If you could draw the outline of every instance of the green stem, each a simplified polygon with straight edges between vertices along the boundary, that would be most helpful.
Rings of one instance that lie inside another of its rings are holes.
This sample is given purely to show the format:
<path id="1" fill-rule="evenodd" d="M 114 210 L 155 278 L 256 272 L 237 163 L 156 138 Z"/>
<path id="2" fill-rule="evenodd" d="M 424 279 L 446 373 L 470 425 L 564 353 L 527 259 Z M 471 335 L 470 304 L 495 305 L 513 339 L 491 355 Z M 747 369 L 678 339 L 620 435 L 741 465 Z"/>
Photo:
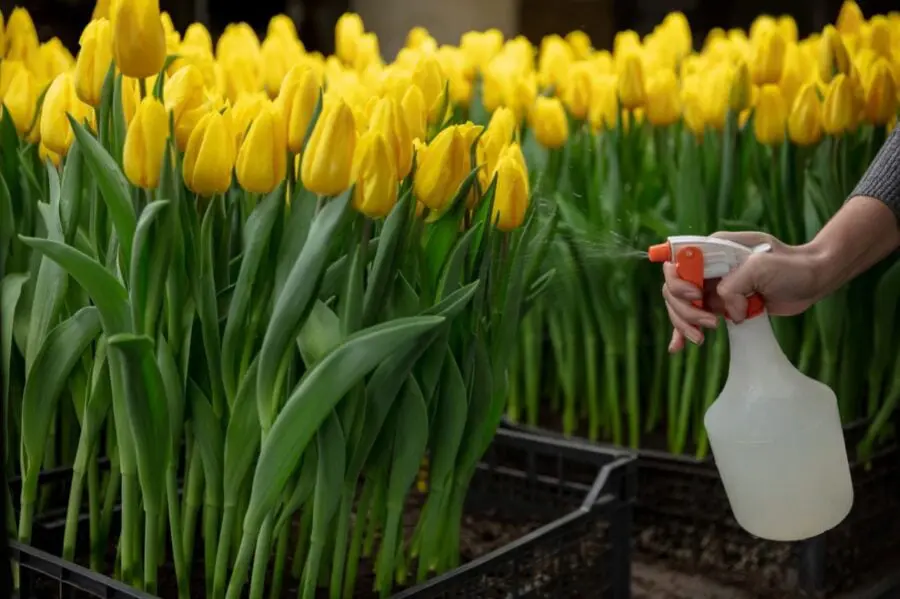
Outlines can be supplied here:
<path id="1" fill-rule="evenodd" d="M 607 347 L 604 353 L 605 381 L 606 390 L 605 393 L 613 443 L 617 445 L 622 445 L 622 433 L 621 428 L 619 374 L 618 369 L 619 356 Z"/>
<path id="2" fill-rule="evenodd" d="M 270 599 L 279 599 L 282 590 L 290 528 L 289 524 L 282 527 L 277 537 L 275 561 L 273 567 L 271 587 L 269 595 Z"/>
<path id="3" fill-rule="evenodd" d="M 347 485 L 344 489 L 339 509 L 334 548 L 332 556 L 332 564 L 329 593 L 330 599 L 340 599 L 341 595 L 345 564 L 347 559 L 347 550 L 350 514 L 356 485 Z"/>
<path id="4" fill-rule="evenodd" d="M 215 568 L 213 590 L 213 597 L 220 597 L 224 595 L 228 568 L 228 564 L 231 553 L 232 532 L 236 518 L 236 506 L 225 505 L 215 561 Z M 290 530 L 287 525 L 284 530 Z"/>
<path id="5" fill-rule="evenodd" d="M 695 382 L 701 354 L 701 347 L 692 345 L 687 348 L 687 364 L 681 392 L 679 398 L 679 410 L 676 431 L 672 446 L 672 452 L 676 454 L 683 453 L 686 443 L 689 419 L 691 412 L 692 400 L 696 391 Z"/>
<path id="6" fill-rule="evenodd" d="M 189 589 L 190 575 L 184 556 L 184 549 L 181 537 L 178 533 L 182 528 L 176 468 L 174 463 L 170 463 L 166 473 L 166 495 L 168 506 L 168 514 L 174 566 L 178 590 L 178 599 L 189 599 L 190 595 Z"/>
<path id="7" fill-rule="evenodd" d="M 639 325 L 637 311 L 630 311 L 626 319 L 626 369 L 627 399 L 629 434 L 629 443 L 631 448 L 636 449 L 640 446 L 640 426 L 639 381 Z"/>
<path id="8" fill-rule="evenodd" d="M 531 426 L 538 426 L 538 408 L 540 400 L 540 382 L 541 370 L 540 357 L 541 349 L 535 329 L 540 325 L 539 313 L 535 307 L 526 318 L 525 326 L 523 328 L 523 358 L 525 366 L 525 373 L 526 421 Z"/>
<path id="9" fill-rule="evenodd" d="M 253 560 L 253 566 L 251 580 L 250 599 L 262 599 L 264 594 L 267 570 L 271 548 L 274 523 L 274 519 L 270 513 L 265 519 L 259 533 L 257 541 L 255 554 Z"/>
<path id="10" fill-rule="evenodd" d="M 193 564 L 194 543 L 197 529 L 197 517 L 200 510 L 203 481 L 203 475 L 201 459 L 199 453 L 199 443 L 194 443 L 188 474 L 187 488 L 185 492 L 184 521 L 184 529 L 181 531 L 185 564 Z"/>
<path id="11" fill-rule="evenodd" d="M 204 551 L 204 564 L 205 586 L 207 590 L 207 595 L 211 597 L 210 590 L 214 588 L 214 581 L 217 552 L 217 534 L 219 530 L 220 520 L 222 510 L 220 506 L 213 505 L 206 503 L 203 507 L 203 529 Z"/>
<path id="12" fill-rule="evenodd" d="M 92 570 L 102 571 L 103 552 L 106 544 L 104 539 L 101 545 L 101 529 L 100 482 L 98 461 L 98 451 L 96 447 L 91 455 L 87 473 L 88 481 L 90 556 L 90 566 Z"/>
<path id="13" fill-rule="evenodd" d="M 83 493 L 83 486 L 85 471 L 78 469 L 73 469 L 65 524 L 62 556 L 64 560 L 74 562 Z"/>
<path id="14" fill-rule="evenodd" d="M 157 588 L 157 575 L 159 551 L 158 543 L 159 537 L 157 528 L 159 525 L 160 516 L 159 512 L 145 507 L 144 544 L 144 590 L 149 593 L 155 595 Z"/>
<path id="15" fill-rule="evenodd" d="M 292 561 L 292 575 L 296 578 L 300 579 L 303 569 L 303 564 L 305 563 L 310 537 L 313 510 L 311 503 L 307 508 L 303 510 L 301 517 L 297 540 Z"/>
<path id="16" fill-rule="evenodd" d="M 136 569 L 134 553 L 135 545 L 135 538 L 139 529 L 138 515 L 139 507 L 139 487 L 137 478 L 131 474 L 123 474 L 121 478 L 122 486 L 122 501 L 121 512 L 122 522 L 120 538 L 122 571 L 122 580 L 130 584 L 134 583 Z"/>
<path id="17" fill-rule="evenodd" d="M 227 590 L 226 599 L 241 599 L 242 597 L 248 571 L 253 555 L 256 542 L 256 535 L 245 530 L 243 535 L 238 553 Z"/>
<path id="18" fill-rule="evenodd" d="M 667 437 L 670 447 L 675 437 L 675 433 L 678 420 L 678 400 L 680 396 L 681 389 L 681 385 L 685 370 L 685 350 L 671 357 L 668 374 L 667 387 Z"/>
<path id="19" fill-rule="evenodd" d="M 365 529 L 370 505 L 374 491 L 373 485 L 368 482 L 366 483 L 357 506 L 356 514 L 350 546 L 347 556 L 347 563 L 343 586 L 343 599 L 352 599 L 355 593 L 357 572 L 363 540 L 363 533 Z"/>
<path id="20" fill-rule="evenodd" d="M 586 399 L 588 411 L 589 429 L 588 435 L 590 440 L 595 441 L 599 439 L 601 421 L 600 416 L 600 401 L 598 385 L 597 368 L 597 339 L 593 333 L 584 334 L 585 367 L 584 370 L 586 377 Z"/>

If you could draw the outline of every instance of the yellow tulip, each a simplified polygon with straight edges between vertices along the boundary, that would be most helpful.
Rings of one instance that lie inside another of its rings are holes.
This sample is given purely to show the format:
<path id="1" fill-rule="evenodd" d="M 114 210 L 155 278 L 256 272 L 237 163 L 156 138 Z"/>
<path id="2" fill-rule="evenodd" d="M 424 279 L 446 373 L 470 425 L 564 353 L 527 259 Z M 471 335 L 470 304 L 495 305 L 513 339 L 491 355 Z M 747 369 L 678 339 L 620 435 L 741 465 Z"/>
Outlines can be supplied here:
<path id="1" fill-rule="evenodd" d="M 428 115 L 427 122 L 433 124 L 440 122 L 445 115 L 440 111 L 445 104 L 445 93 L 447 82 L 445 75 L 436 57 L 431 54 L 420 54 L 412 73 L 413 82 L 418 86 L 422 93 Z"/>
<path id="2" fill-rule="evenodd" d="M 856 2 L 852 0 L 845 0 L 842 5 L 837 20 L 837 25 L 836 29 L 843 35 L 855 35 L 859 33 L 862 27 L 865 22 L 865 18 L 860 8 Z"/>
<path id="3" fill-rule="evenodd" d="M 706 111 L 700 94 L 695 87 L 682 86 L 681 100 L 683 105 L 683 116 L 686 126 L 698 137 L 702 137 L 705 132 L 706 126 Z"/>
<path id="4" fill-rule="evenodd" d="M 629 110 L 633 110 L 644 106 L 646 101 L 646 94 L 644 82 L 643 66 L 640 58 L 638 54 L 631 52 L 625 56 L 618 79 L 618 92 L 619 100 L 623 108 Z"/>
<path id="5" fill-rule="evenodd" d="M 594 78 L 591 98 L 592 102 L 589 115 L 590 122 L 594 130 L 610 129 L 615 128 L 619 112 L 618 87 L 616 74 L 603 74 Z"/>
<path id="6" fill-rule="evenodd" d="M 827 88 L 823 105 L 823 130 L 830 135 L 838 135 L 856 128 L 856 118 L 856 105 L 851 81 L 846 75 L 837 74 Z"/>
<path id="7" fill-rule="evenodd" d="M 126 176 L 132 184 L 145 189 L 152 189 L 158 185 L 168 132 L 168 118 L 163 104 L 151 94 L 142 100 L 126 133 L 123 152 L 123 169 Z"/>
<path id="8" fill-rule="evenodd" d="M 687 18 L 681 11 L 675 11 L 666 15 L 663 21 L 662 25 L 670 35 L 668 35 L 667 44 L 672 44 L 674 51 L 673 55 L 677 58 L 681 58 L 687 55 L 691 52 L 693 43 L 691 28 Z"/>
<path id="9" fill-rule="evenodd" d="M 357 43 L 364 33 L 364 28 L 363 23 L 358 14 L 352 13 L 345 13 L 338 20 L 335 27 L 335 42 L 336 54 L 340 60 L 347 64 L 354 64 L 357 52 Z"/>
<path id="10" fill-rule="evenodd" d="M 698 94 L 703 107 L 705 124 L 711 126 L 718 131 L 724 128 L 727 113 L 730 107 L 732 85 L 735 79 L 735 69 L 726 63 L 714 67 L 707 73 L 701 77 L 703 84 L 703 91 Z"/>
<path id="11" fill-rule="evenodd" d="M 271 103 L 264 91 L 255 93 L 242 95 L 237 101 L 226 110 L 230 115 L 234 135 L 236 152 L 240 149 L 244 138 L 253 120 L 259 115 L 261 111 Z M 279 107 L 282 111 L 284 107 Z"/>
<path id="12" fill-rule="evenodd" d="M 91 19 L 94 20 L 102 18 L 110 19 L 112 15 L 114 6 L 117 2 L 117 0 L 97 0 L 97 1 L 93 10 Z"/>
<path id="13" fill-rule="evenodd" d="M 203 77 L 199 70 L 192 65 L 187 65 L 170 77 L 164 85 L 164 97 L 166 110 L 173 113 L 176 141 L 179 149 L 184 151 L 194 128 L 209 109 Z"/>
<path id="14" fill-rule="evenodd" d="M 420 88 L 413 83 L 404 93 L 400 101 L 400 106 L 403 117 L 406 121 L 411 139 L 416 139 L 425 140 L 427 125 L 427 109 L 425 103 L 424 96 Z"/>
<path id="15" fill-rule="evenodd" d="M 19 135 L 24 136 L 30 132 L 36 116 L 38 90 L 33 77 L 29 71 L 25 69 L 16 70 L 13 80 L 9 84 L 2 99 Z"/>
<path id="16" fill-rule="evenodd" d="M 227 61 L 235 57 L 242 56 L 254 62 L 260 58 L 260 42 L 253 29 L 246 23 L 230 23 L 216 42 L 215 55 L 218 61 Z"/>
<path id="17" fill-rule="evenodd" d="M 31 63 L 30 67 L 42 89 L 58 75 L 74 68 L 76 63 L 74 58 L 58 37 L 54 37 L 41 45 Z"/>
<path id="18" fill-rule="evenodd" d="M 540 83 L 545 87 L 554 86 L 558 87 L 562 85 L 564 77 L 574 61 L 574 57 L 571 47 L 558 35 L 554 34 L 543 38 L 541 43 L 538 64 L 538 75 Z"/>
<path id="19" fill-rule="evenodd" d="M 480 70 L 491 61 L 494 57 L 500 53 L 503 47 L 503 34 L 497 29 L 491 29 L 484 32 L 472 31 L 462 34 L 459 46 L 466 59 L 470 74 Z"/>
<path id="20" fill-rule="evenodd" d="M 112 29 L 107 19 L 97 19 L 91 21 L 84 30 L 80 39 L 80 49 L 77 59 L 75 73 L 76 90 L 80 99 L 93 106 L 99 105 L 103 83 L 112 61 Z"/>
<path id="21" fill-rule="evenodd" d="M 574 56 L 577 60 L 585 60 L 589 58 L 592 50 L 592 43 L 590 38 L 585 32 L 578 30 L 570 32 L 566 35 L 565 39 L 569 46 Z"/>
<path id="22" fill-rule="evenodd" d="M 382 64 L 379 42 L 376 34 L 369 32 L 361 35 L 357 41 L 355 51 L 355 58 L 352 65 L 357 72 L 362 72 L 367 68 L 373 65 L 378 66 Z"/>
<path id="23" fill-rule="evenodd" d="M 538 142 L 547 148 L 554 149 L 562 147 L 568 139 L 568 121 L 563 107 L 559 99 L 541 96 L 536 99 L 529 116 L 530 125 Z"/>
<path id="24" fill-rule="evenodd" d="M 761 32 L 753 45 L 753 56 L 749 66 L 753 83 L 760 85 L 771 83 L 777 83 L 781 78 L 787 48 L 787 44 L 780 30 L 774 27 L 765 29 Z"/>
<path id="25" fill-rule="evenodd" d="M 754 126 L 754 133 L 758 141 L 765 145 L 777 145 L 783 141 L 787 116 L 784 99 L 778 86 L 773 84 L 764 84 L 761 88 L 755 111 Z"/>
<path id="26" fill-rule="evenodd" d="M 630 30 L 616 32 L 613 42 L 613 54 L 617 56 L 624 56 L 626 52 L 632 52 L 637 51 L 640 47 L 640 38 L 636 31 Z"/>
<path id="27" fill-rule="evenodd" d="M 182 47 L 187 46 L 191 47 L 210 55 L 213 53 L 213 48 L 212 39 L 210 33 L 202 23 L 193 23 L 188 26 L 185 32 L 181 43 Z"/>
<path id="28" fill-rule="evenodd" d="M 417 200 L 436 213 L 440 213 L 448 208 L 456 193 L 461 182 L 467 174 L 466 169 L 469 156 L 469 148 L 459 129 L 452 126 L 441 130 L 428 145 L 422 146 L 417 150 L 417 170 L 413 182 L 413 191 Z"/>
<path id="29" fill-rule="evenodd" d="M 40 138 L 48 149 L 62 156 L 66 155 L 74 139 L 74 133 L 67 117 L 67 113 L 80 124 L 87 120 L 92 120 L 93 112 L 90 106 L 78 99 L 71 73 L 63 73 L 55 78 L 46 92 L 41 110 L 40 123 Z"/>
<path id="30" fill-rule="evenodd" d="M 302 60 L 302 48 L 299 41 L 279 36 L 269 36 L 263 42 L 261 48 L 261 62 L 262 80 L 265 88 L 271 98 L 275 98 L 278 94 L 286 75 L 291 68 Z"/>
<path id="31" fill-rule="evenodd" d="M 18 60 L 5 59 L 0 61 L 0 99 L 4 98 L 8 89 L 12 82 L 21 71 L 27 71 L 31 74 L 23 62 Z"/>
<path id="32" fill-rule="evenodd" d="M 491 220 L 499 230 L 506 232 L 512 231 L 523 224 L 529 201 L 529 187 L 527 171 L 518 144 L 514 142 L 507 147 L 499 158 L 495 171 L 497 183 Z"/>
<path id="33" fill-rule="evenodd" d="M 352 201 L 353 208 L 370 218 L 384 218 L 396 204 L 398 188 L 398 176 L 392 152 L 387 141 L 379 129 L 370 129 L 359 138 L 355 148 L 351 178 L 355 183 Z"/>
<path id="34" fill-rule="evenodd" d="M 377 130 L 381 133 L 390 150 L 398 179 L 403 179 L 408 175 L 411 169 L 413 148 L 412 139 L 407 122 L 404 118 L 398 105 L 393 97 L 388 96 L 375 101 L 369 121 L 369 128 Z"/>
<path id="35" fill-rule="evenodd" d="M 232 102 L 245 93 L 252 93 L 263 89 L 262 75 L 259 62 L 251 55 L 244 55 L 238 54 L 220 60 L 224 75 L 225 96 Z"/>
<path id="36" fill-rule="evenodd" d="M 649 122 L 656 126 L 667 126 L 676 122 L 680 117 L 681 110 L 678 92 L 678 84 L 674 72 L 668 69 L 664 69 L 655 73 L 648 78 L 647 85 L 647 92 L 646 115 Z"/>
<path id="37" fill-rule="evenodd" d="M 793 104 L 788 120 L 788 133 L 791 140 L 795 143 L 802 146 L 808 146 L 818 143 L 822 134 L 822 112 L 821 103 L 814 83 L 807 83 L 799 91 Z"/>
<path id="38" fill-rule="evenodd" d="M 237 155 L 235 168 L 238 182 L 244 189 L 253 193 L 269 193 L 285 178 L 287 166 L 287 145 L 282 116 L 277 106 L 271 104 L 264 107 L 252 122 Z"/>
<path id="39" fill-rule="evenodd" d="M 27 64 L 38 51 L 40 45 L 36 29 L 30 15 L 27 10 L 21 7 L 15 7 L 12 12 L 6 25 L 6 53 L 3 60 L 20 60 Z"/>
<path id="40" fill-rule="evenodd" d="M 827 25 L 824 30 L 819 43 L 818 69 L 821 80 L 826 83 L 830 82 L 836 74 L 850 74 L 851 64 L 847 50 L 839 33 L 833 26 Z"/>
<path id="41" fill-rule="evenodd" d="M 484 133 L 478 140 L 478 144 L 476 148 L 476 159 L 480 169 L 478 175 L 482 188 L 486 190 L 503 149 L 511 143 L 517 135 L 517 123 L 514 113 L 508 108 L 502 107 L 493 113 L 487 128 Z"/>
<path id="42" fill-rule="evenodd" d="M 587 118 L 591 102 L 592 76 L 589 65 L 586 61 L 573 64 L 565 76 L 561 96 L 570 113 L 577 119 L 582 120 Z"/>
<path id="43" fill-rule="evenodd" d="M 116 64 L 124 75 L 136 78 L 145 78 L 158 73 L 163 66 L 167 49 L 166 35 L 161 18 L 158 0 L 123 0 L 118 3 L 113 21 L 113 48 Z"/>
<path id="44" fill-rule="evenodd" d="M 788 50 L 781 78 L 779 84 L 786 106 L 791 106 L 801 86 L 810 79 L 806 66 L 801 61 L 801 52 L 797 46 L 793 46 Z"/>
<path id="45" fill-rule="evenodd" d="M 795 44 L 798 40 L 798 29 L 795 20 L 790 15 L 785 15 L 777 18 L 777 26 L 787 44 Z"/>
<path id="46" fill-rule="evenodd" d="M 741 61 L 734 72 L 729 91 L 729 100 L 728 98 L 729 109 L 737 113 L 744 111 L 750 106 L 752 93 L 752 87 L 750 79 L 749 69 L 746 62 Z"/>
<path id="47" fill-rule="evenodd" d="M 466 74 L 465 64 L 465 58 L 459 49 L 451 46 L 442 46 L 436 51 L 436 56 L 441 67 L 447 78 L 449 88 L 450 100 L 455 104 L 461 106 L 468 106 L 472 91 L 472 83 Z"/>
<path id="48" fill-rule="evenodd" d="M 191 133 L 184 156 L 183 175 L 186 186 L 192 191 L 202 196 L 206 197 L 227 192 L 231 185 L 235 159 L 234 146 L 232 142 L 232 132 L 226 118 L 216 111 L 208 111 L 199 121 Z"/>
<path id="49" fill-rule="evenodd" d="M 889 63 L 883 58 L 878 58 L 870 69 L 865 80 L 864 99 L 864 110 L 866 118 L 873 124 L 881 126 L 886 125 L 897 112 L 898 104 L 898 92 L 896 83 L 893 77 Z"/>
<path id="50" fill-rule="evenodd" d="M 292 18 L 284 14 L 279 14 L 270 19 L 267 29 L 267 36 L 273 37 L 276 36 L 295 41 L 299 41 L 298 34 L 295 23 Z"/>
<path id="51" fill-rule="evenodd" d="M 306 189 L 321 195 L 333 196 L 342 192 L 350 186 L 353 161 L 357 137 L 353 112 L 343 98 L 330 93 L 325 96 L 322 109 L 302 157 L 301 168 L 301 178 Z"/>
<path id="52" fill-rule="evenodd" d="M 321 88 L 320 80 L 314 71 L 306 64 L 299 64 L 290 69 L 284 79 L 277 101 L 283 111 L 285 124 L 287 131 L 287 142 L 290 152 L 300 153 L 316 105 Z"/>

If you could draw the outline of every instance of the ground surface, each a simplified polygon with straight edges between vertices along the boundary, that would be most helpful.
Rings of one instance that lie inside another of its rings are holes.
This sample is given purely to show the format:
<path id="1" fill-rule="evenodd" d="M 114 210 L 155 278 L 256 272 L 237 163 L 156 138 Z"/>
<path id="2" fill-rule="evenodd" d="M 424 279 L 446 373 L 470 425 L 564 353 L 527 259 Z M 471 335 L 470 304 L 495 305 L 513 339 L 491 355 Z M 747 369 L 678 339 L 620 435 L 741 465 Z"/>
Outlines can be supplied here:
<path id="1" fill-rule="evenodd" d="M 659 566 L 635 560 L 632 565 L 632 599 L 753 599 L 752 594 L 733 588 L 724 586 L 695 575 L 683 574 L 664 569 Z"/>

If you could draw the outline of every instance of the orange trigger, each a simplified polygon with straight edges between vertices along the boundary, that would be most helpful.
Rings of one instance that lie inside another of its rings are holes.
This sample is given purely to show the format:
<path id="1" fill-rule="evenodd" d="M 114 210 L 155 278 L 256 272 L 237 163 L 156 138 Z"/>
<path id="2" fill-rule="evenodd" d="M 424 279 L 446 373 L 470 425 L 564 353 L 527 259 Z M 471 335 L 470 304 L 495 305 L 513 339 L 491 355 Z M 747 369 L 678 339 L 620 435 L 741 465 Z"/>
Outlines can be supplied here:
<path id="1" fill-rule="evenodd" d="M 702 293 L 704 286 L 704 259 L 702 251 L 698 247 L 689 246 L 679 249 L 675 257 L 676 272 L 679 278 L 695 285 Z M 702 299 L 691 301 L 695 307 L 703 309 L 704 305 Z"/>

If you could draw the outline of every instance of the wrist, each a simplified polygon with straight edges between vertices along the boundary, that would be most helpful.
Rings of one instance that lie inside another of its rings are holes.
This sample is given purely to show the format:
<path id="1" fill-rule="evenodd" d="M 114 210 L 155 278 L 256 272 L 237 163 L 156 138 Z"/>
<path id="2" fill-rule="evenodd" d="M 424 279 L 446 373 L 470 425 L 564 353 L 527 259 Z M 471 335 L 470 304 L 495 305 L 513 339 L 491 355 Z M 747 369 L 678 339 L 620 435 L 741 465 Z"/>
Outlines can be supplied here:
<path id="1" fill-rule="evenodd" d="M 833 245 L 817 236 L 811 242 L 797 247 L 802 267 L 810 275 L 809 279 L 812 283 L 812 300 L 817 301 L 824 297 L 842 284 L 837 279 L 840 269 L 834 268 L 834 256 Z"/>

